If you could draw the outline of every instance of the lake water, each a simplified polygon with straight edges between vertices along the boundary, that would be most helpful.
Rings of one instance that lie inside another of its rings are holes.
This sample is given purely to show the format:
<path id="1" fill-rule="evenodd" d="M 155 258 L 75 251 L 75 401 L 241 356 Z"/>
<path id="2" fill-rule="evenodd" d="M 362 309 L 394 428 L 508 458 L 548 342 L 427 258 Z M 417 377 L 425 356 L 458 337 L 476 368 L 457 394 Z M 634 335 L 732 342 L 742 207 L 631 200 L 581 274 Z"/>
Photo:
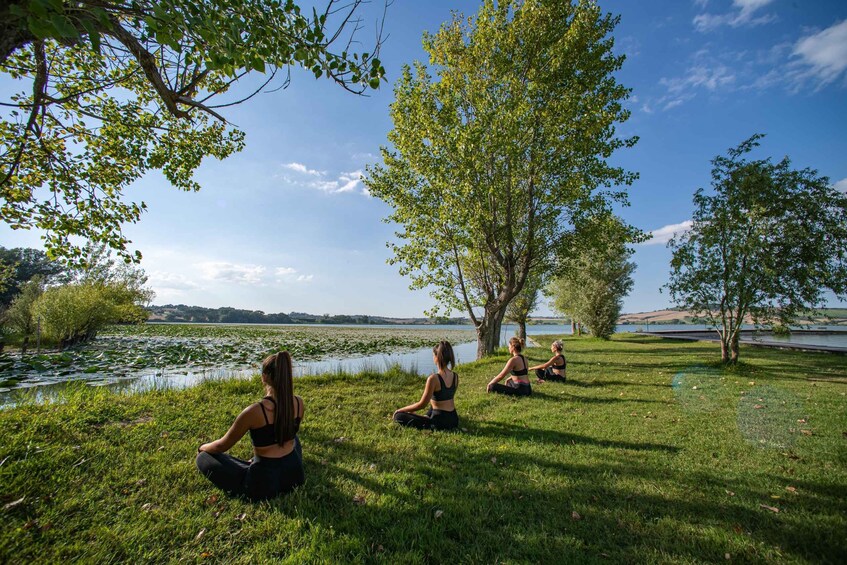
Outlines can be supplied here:
<path id="1" fill-rule="evenodd" d="M 249 378 L 258 373 L 258 367 L 254 363 L 242 366 L 216 369 L 172 368 L 167 370 L 151 369 L 130 376 L 115 378 L 92 377 L 84 374 L 70 375 L 61 382 L 50 383 L 21 381 L 14 389 L 0 389 L 0 406 L 14 404 L 22 394 L 35 396 L 36 400 L 43 400 L 57 393 L 70 381 L 88 381 L 89 386 L 105 386 L 118 391 L 135 392 L 160 388 L 185 388 L 207 380 L 235 378 Z M 327 359 L 295 363 L 295 376 L 301 376 L 343 372 L 356 373 L 366 370 L 384 370 L 394 365 L 424 375 L 434 372 L 431 347 L 414 351 L 391 354 L 381 354 Z M 836 334 L 803 334 L 795 332 L 787 336 L 744 335 L 743 341 L 776 341 L 790 343 L 847 347 L 847 329 L 835 327 L 829 328 L 819 327 L 823 329 L 841 330 Z M 706 326 L 689 324 L 643 325 L 618 325 L 617 332 L 666 331 L 670 330 L 707 331 Z M 569 335 L 571 331 L 570 325 L 550 325 L 528 325 L 527 330 L 530 338 L 534 335 Z M 477 343 L 472 341 L 453 344 L 457 363 L 471 362 L 476 359 Z M 471 326 L 443 325 L 422 325 L 418 326 L 401 326 L 405 329 L 466 329 Z M 517 325 L 503 324 L 500 343 L 505 344 L 509 338 L 517 333 Z M 398 328 L 393 325 L 375 325 L 368 328 Z M 340 325 L 335 327 L 357 327 Z"/>

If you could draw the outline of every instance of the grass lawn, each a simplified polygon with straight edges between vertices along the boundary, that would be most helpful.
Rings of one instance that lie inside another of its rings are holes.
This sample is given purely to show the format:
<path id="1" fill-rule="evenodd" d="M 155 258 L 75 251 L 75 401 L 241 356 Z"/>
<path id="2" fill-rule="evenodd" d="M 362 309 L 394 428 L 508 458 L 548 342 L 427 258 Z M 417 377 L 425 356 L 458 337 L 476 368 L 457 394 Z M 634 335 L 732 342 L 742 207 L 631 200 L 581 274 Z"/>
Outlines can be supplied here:
<path id="1" fill-rule="evenodd" d="M 847 548 L 847 357 L 742 347 L 742 366 L 729 370 L 718 367 L 719 345 L 623 334 L 609 342 L 566 337 L 569 382 L 534 385 L 533 397 L 516 399 L 484 393 L 484 384 L 503 367 L 507 353 L 459 367 L 460 383 L 456 398 L 462 432 L 432 433 L 399 428 L 389 420 L 393 410 L 420 398 L 422 377 L 399 374 L 303 378 L 294 383 L 308 410 L 301 429 L 307 483 L 290 497 L 255 505 L 225 497 L 195 471 L 194 456 L 198 444 L 220 436 L 242 408 L 262 396 L 259 380 L 206 383 L 194 389 L 125 396 L 94 389 L 71 392 L 64 404 L 24 405 L 0 413 L 0 562 L 108 561 L 347 562 L 726 562 L 845 562 Z M 548 360 L 549 349 L 529 349 L 530 363 Z M 247 437 L 232 452 L 246 459 L 251 454 Z M 548 345 L 553 336 L 535 338 Z"/>

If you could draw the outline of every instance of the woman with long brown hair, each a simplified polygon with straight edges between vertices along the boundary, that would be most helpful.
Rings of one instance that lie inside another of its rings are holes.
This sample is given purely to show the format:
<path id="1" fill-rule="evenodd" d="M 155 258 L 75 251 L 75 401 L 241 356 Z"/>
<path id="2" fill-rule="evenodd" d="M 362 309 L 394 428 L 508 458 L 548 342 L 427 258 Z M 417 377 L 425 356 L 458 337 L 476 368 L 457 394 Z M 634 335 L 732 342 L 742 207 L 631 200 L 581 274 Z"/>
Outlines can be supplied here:
<path id="1" fill-rule="evenodd" d="M 446 341 L 441 341 L 433 349 L 433 360 L 438 371 L 430 375 L 427 379 L 424 392 L 420 400 L 415 403 L 396 410 L 393 415 L 393 420 L 401 425 L 421 429 L 437 429 L 442 430 L 458 428 L 459 420 L 455 409 L 454 397 L 458 384 L 458 375 L 452 370 L 455 364 L 455 357 L 450 343 Z M 430 408 L 425 416 L 413 413 L 430 404 Z"/>
<path id="2" fill-rule="evenodd" d="M 263 360 L 261 378 L 267 395 L 258 402 L 250 405 L 239 414 L 225 435 L 218 440 L 201 445 L 198 449 L 196 464 L 201 473 L 217 486 L 231 495 L 244 496 L 251 500 L 264 500 L 288 493 L 305 481 L 302 463 L 302 452 L 297 434 L 304 411 L 303 399 L 293 394 L 292 363 L 291 356 L 286 350 L 269 356 Z M 254 457 L 249 461 L 244 461 L 226 453 L 249 431 L 253 445 Z"/>

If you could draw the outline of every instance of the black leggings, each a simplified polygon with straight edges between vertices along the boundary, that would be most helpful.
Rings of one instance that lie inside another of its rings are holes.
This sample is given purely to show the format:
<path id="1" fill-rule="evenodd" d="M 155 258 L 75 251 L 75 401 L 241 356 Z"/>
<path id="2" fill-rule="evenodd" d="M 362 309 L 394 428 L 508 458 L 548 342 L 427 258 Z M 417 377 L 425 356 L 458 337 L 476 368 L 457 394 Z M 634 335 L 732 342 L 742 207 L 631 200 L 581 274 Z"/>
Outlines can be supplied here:
<path id="1" fill-rule="evenodd" d="M 544 380 L 566 382 L 566 377 L 553 372 L 553 369 L 548 367 L 546 370 L 538 369 L 535 370 L 536 376 L 540 379 Z"/>
<path id="2" fill-rule="evenodd" d="M 250 463 L 227 454 L 213 454 L 205 452 L 197 453 L 196 462 L 199 471 L 218 487 L 230 495 L 243 496 L 252 501 L 265 500 L 290 492 L 305 482 L 302 460 L 302 450 L 299 440 L 295 435 L 295 446 L 293 452 L 283 457 L 273 458 L 254 456 Z"/>
<path id="3" fill-rule="evenodd" d="M 418 415 L 413 413 L 399 412 L 394 415 L 394 421 L 403 426 L 411 427 L 419 429 L 448 430 L 458 428 L 459 420 L 455 410 L 451 411 L 438 410 L 430 408 L 425 416 Z"/>
<path id="4" fill-rule="evenodd" d="M 507 395 L 520 396 L 529 396 L 532 392 L 531 385 L 527 384 L 520 384 L 516 387 L 495 383 L 491 388 L 491 392 Z"/>

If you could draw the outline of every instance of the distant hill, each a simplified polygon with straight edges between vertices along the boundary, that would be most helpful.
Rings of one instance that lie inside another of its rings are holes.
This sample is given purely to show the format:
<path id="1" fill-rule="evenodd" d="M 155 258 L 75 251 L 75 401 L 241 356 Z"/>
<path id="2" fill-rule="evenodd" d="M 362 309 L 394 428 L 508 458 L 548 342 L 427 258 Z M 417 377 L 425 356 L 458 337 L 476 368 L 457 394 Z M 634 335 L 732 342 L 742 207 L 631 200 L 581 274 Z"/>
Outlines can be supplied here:
<path id="1" fill-rule="evenodd" d="M 693 324 L 704 323 L 704 321 L 688 311 L 680 309 L 667 309 L 647 312 L 631 313 L 622 314 L 618 320 L 618 324 Z M 847 324 L 847 309 L 841 308 L 826 308 L 821 310 L 820 314 L 813 316 L 802 316 L 797 323 L 825 325 L 842 325 Z M 752 319 L 748 316 L 744 323 L 752 323 Z"/>
<path id="2" fill-rule="evenodd" d="M 262 311 L 254 311 L 227 307 L 215 308 L 207 308 L 196 306 L 166 304 L 168 305 L 146 307 L 150 314 L 147 322 L 202 323 L 211 323 L 306 324 L 392 324 L 399 325 L 422 324 L 446 324 L 453 325 L 470 323 L 467 318 L 397 318 L 363 315 L 318 315 L 299 312 L 266 314 Z"/>

